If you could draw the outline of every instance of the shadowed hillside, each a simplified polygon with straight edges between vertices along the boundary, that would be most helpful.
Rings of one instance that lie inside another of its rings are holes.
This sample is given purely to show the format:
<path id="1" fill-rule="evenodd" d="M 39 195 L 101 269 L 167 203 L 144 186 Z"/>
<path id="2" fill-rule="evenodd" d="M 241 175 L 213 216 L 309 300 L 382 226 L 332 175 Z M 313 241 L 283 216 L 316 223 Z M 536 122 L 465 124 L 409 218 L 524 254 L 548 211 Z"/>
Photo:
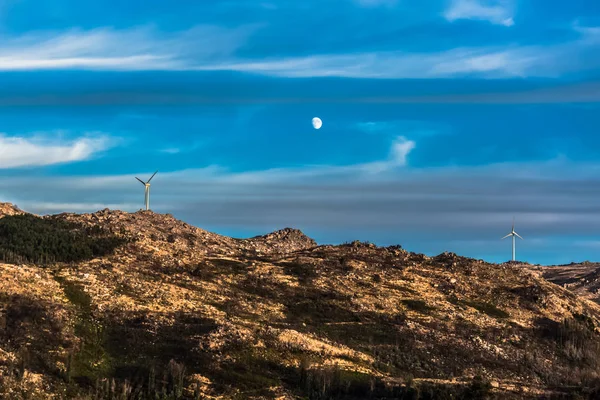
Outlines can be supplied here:
<path id="1" fill-rule="evenodd" d="M 9 216 L 0 219 L 0 252 L 21 252 L 16 237 L 35 241 L 32 254 L 0 264 L 0 398 L 71 398 L 90 399 L 133 398 L 308 399 L 583 398 L 594 398 L 600 370 L 599 306 L 543 279 L 539 273 L 514 264 L 491 264 L 446 253 L 433 257 L 408 252 L 399 246 L 383 247 L 357 242 L 336 246 L 320 246 L 299 231 L 290 228 L 250 239 L 235 239 L 204 231 L 167 216 L 146 211 L 134 213 L 105 210 L 90 214 L 63 214 L 51 217 Z M 59 254 L 38 264 L 38 254 Z"/>
<path id="2" fill-rule="evenodd" d="M 600 304 L 600 264 L 586 261 L 582 263 L 573 263 L 565 265 L 547 266 L 532 268 L 537 272 L 541 273 L 544 278 L 573 292 L 579 296 Z"/>

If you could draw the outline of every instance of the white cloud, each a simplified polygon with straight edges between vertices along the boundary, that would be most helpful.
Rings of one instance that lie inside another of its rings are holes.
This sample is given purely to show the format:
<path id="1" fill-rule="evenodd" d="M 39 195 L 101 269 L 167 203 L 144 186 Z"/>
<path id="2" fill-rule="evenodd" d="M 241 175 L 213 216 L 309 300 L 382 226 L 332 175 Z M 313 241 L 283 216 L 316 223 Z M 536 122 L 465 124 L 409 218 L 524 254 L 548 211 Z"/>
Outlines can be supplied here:
<path id="1" fill-rule="evenodd" d="M 554 78 L 573 72 L 590 71 L 600 68 L 600 34 L 596 35 L 594 28 L 579 28 L 580 38 L 568 43 L 543 46 L 519 46 L 455 48 L 450 50 L 430 53 L 410 53 L 399 51 L 347 54 L 325 54 L 303 57 L 291 57 L 283 59 L 263 59 L 259 61 L 239 61 L 208 64 L 193 68 L 197 70 L 230 70 L 285 77 L 332 77 L 396 79 L 431 79 L 465 77 L 473 77 L 491 79 L 537 77 Z"/>
<path id="2" fill-rule="evenodd" d="M 418 120 L 386 120 L 382 121 L 372 121 L 355 123 L 350 125 L 350 129 L 356 129 L 369 134 L 383 134 L 385 135 L 394 134 L 398 135 L 400 131 L 404 135 L 406 135 L 414 138 L 433 137 L 431 136 L 446 135 L 451 133 L 451 129 L 447 126 L 441 124 Z"/>
<path id="3" fill-rule="evenodd" d="M 295 169 L 274 169 L 262 171 L 255 171 L 230 175 L 220 178 L 230 181 L 234 181 L 242 183 L 257 183 L 275 179 L 276 180 L 286 181 L 289 179 L 300 179 L 308 177 L 314 178 L 324 178 L 332 176 L 345 176 L 352 175 L 358 177 L 362 175 L 367 177 L 376 174 L 391 173 L 394 169 L 406 166 L 409 153 L 416 147 L 416 143 L 401 136 L 398 136 L 391 145 L 390 153 L 387 159 L 358 164 L 333 166 L 329 165 L 318 165 Z"/>
<path id="4" fill-rule="evenodd" d="M 396 166 L 404 164 L 412 144 L 399 137 L 386 160 L 350 166 L 315 166 L 302 169 L 274 169 L 237 173 L 218 167 L 170 172 L 159 172 L 153 181 L 151 201 L 157 211 L 196 216 L 197 223 L 206 224 L 260 225 L 266 220 L 283 225 L 301 223 L 316 226 L 351 226 L 366 228 L 388 229 L 396 225 L 453 238 L 456 230 L 468 235 L 467 230 L 489 231 L 494 240 L 504 235 L 504 227 L 509 228 L 512 215 L 516 215 L 521 235 L 530 239 L 545 235 L 549 227 L 555 232 L 578 231 L 574 226 L 582 226 L 592 233 L 599 220 L 595 207 L 598 191 L 595 179 L 600 168 L 598 164 L 583 165 L 562 159 L 545 162 L 508 163 L 485 166 L 422 168 L 406 167 L 396 171 Z M 139 210 L 143 204 L 143 189 L 133 176 L 149 176 L 154 170 L 139 174 L 89 177 L 0 177 L 3 200 L 13 201 L 25 210 L 40 213 L 68 211 L 92 211 L 106 207 L 131 211 Z"/>
<path id="5" fill-rule="evenodd" d="M 393 166 L 405 166 L 407 163 L 407 157 L 410 152 L 414 149 L 416 145 L 414 141 L 410 141 L 403 137 L 399 137 L 393 144 L 391 154 L 391 162 Z"/>
<path id="6" fill-rule="evenodd" d="M 407 157 L 416 146 L 415 142 L 400 136 L 393 141 L 387 158 L 364 163 L 345 165 L 309 165 L 297 168 L 277 168 L 264 170 L 241 172 L 232 172 L 223 166 L 214 165 L 199 169 L 182 170 L 173 172 L 158 172 L 152 182 L 154 184 L 166 181 L 176 184 L 183 182 L 196 181 L 219 184 L 258 184 L 295 181 L 309 178 L 313 180 L 328 179 L 332 177 L 349 177 L 372 179 L 373 175 L 391 173 L 398 168 L 407 166 Z M 74 189 L 86 190 L 110 188 L 121 188 L 130 187 L 136 183 L 135 177 L 151 176 L 154 171 L 146 171 L 126 175 L 110 176 L 87 176 L 83 179 L 70 180 L 69 188 Z M 188 186 L 181 184 L 181 189 Z M 58 184 L 52 182 L 53 186 Z"/>
<path id="7" fill-rule="evenodd" d="M 395 51 L 372 53 L 346 54 L 329 54 L 283 59 L 267 59 L 255 62 L 248 61 L 198 66 L 197 70 L 231 70 L 286 77 L 339 77 L 362 78 L 439 78 L 470 74 L 506 76 L 511 75 L 520 75 L 526 71 L 533 71 L 532 61 L 518 49 L 510 50 L 487 48 L 478 49 L 460 48 L 437 53 L 426 53 L 418 54 Z"/>
<path id="8" fill-rule="evenodd" d="M 66 69 L 145 70 L 174 70 L 187 69 L 189 65 L 199 61 L 216 60 L 229 56 L 242 45 L 255 26 L 247 26 L 234 29 L 230 29 L 213 26 L 198 26 L 186 31 L 167 34 L 158 32 L 150 26 L 123 30 L 117 30 L 110 28 L 100 28 L 86 31 L 75 29 L 65 32 L 37 32 L 18 37 L 4 37 L 0 43 L 0 70 Z"/>
<path id="9" fill-rule="evenodd" d="M 154 70 L 237 71 L 284 77 L 334 77 L 410 79 L 428 79 L 466 77 L 491 78 L 524 77 L 555 77 L 572 72 L 596 69 L 600 67 L 600 35 L 597 28 L 574 26 L 581 38 L 569 43 L 543 46 L 493 46 L 452 49 L 428 53 L 419 53 L 396 51 L 316 55 L 284 58 L 264 56 L 259 59 L 246 59 L 237 57 L 237 51 L 246 43 L 258 25 L 230 29 L 213 26 L 199 26 L 184 32 L 160 33 L 150 27 L 121 30 L 102 28 L 88 31 L 76 30 L 61 33 L 51 32 L 31 33 L 22 37 L 4 37 L 0 42 L 0 70 L 82 69 L 123 70 Z M 475 16 L 473 2 L 454 3 L 455 11 L 449 14 L 453 18 Z M 499 6 L 481 6 L 483 10 L 491 9 L 488 16 L 501 15 Z M 472 4 L 469 9 L 459 4 Z"/>
<path id="10" fill-rule="evenodd" d="M 510 245 L 499 239 L 509 231 L 512 217 L 516 217 L 517 231 L 527 240 L 520 243 L 519 254 L 528 255 L 526 260 L 537 262 L 542 255 L 553 263 L 569 262 L 569 252 L 576 258 L 585 257 L 582 246 L 575 241 L 595 240 L 600 219 L 597 205 L 600 164 L 575 162 L 561 158 L 545 162 L 505 163 L 491 165 L 424 168 L 406 167 L 396 170 L 394 165 L 402 164 L 410 144 L 399 137 L 384 160 L 352 166 L 314 166 L 303 169 L 275 169 L 236 173 L 220 167 L 158 173 L 152 182 L 151 206 L 156 212 L 169 213 L 189 223 L 224 233 L 228 228 L 259 234 L 287 226 L 297 227 L 309 235 L 316 236 L 326 231 L 333 232 L 328 239 L 316 239 L 323 243 L 356 239 L 403 244 L 407 249 L 435 254 L 448 250 L 478 258 L 491 257 L 503 262 L 510 256 Z M 143 188 L 133 176 L 149 177 L 153 170 L 130 175 L 104 176 L 0 176 L 0 191 L 3 201 L 12 201 L 25 210 L 36 213 L 85 212 L 106 208 L 136 211 L 143 207 Z M 485 249 L 473 249 L 472 240 L 489 241 Z M 374 163 L 387 164 L 387 169 L 373 169 Z M 551 241 L 553 237 L 561 237 L 561 247 Z M 545 238 L 551 242 L 542 247 Z"/>
<path id="11" fill-rule="evenodd" d="M 266 60 L 258 62 L 241 62 L 237 63 L 208 65 L 196 68 L 200 70 L 232 70 L 286 77 L 316 77 L 389 78 L 407 79 L 430 78 L 443 78 L 470 75 L 501 78 L 505 77 L 530 75 L 545 76 L 553 65 L 546 65 L 546 71 L 542 66 L 542 57 L 549 58 L 551 54 L 544 56 L 544 49 L 515 47 L 510 49 L 486 48 L 460 48 L 438 53 L 426 53 L 418 54 L 398 52 L 386 52 L 340 55 L 321 55 L 280 60 Z"/>
<path id="12" fill-rule="evenodd" d="M 106 136 L 83 137 L 69 142 L 64 142 L 55 138 L 47 138 L 38 136 L 30 138 L 20 137 L 10 137 L 0 133 L 0 168 L 10 168 L 36 166 L 42 166 L 63 163 L 85 160 L 89 158 L 95 154 L 108 148 L 113 144 L 113 141 Z"/>
<path id="13" fill-rule="evenodd" d="M 449 21 L 453 21 L 462 19 L 479 20 L 487 21 L 493 24 L 502 25 L 509 27 L 514 25 L 513 12 L 513 8 L 511 2 L 504 0 L 452 0 L 450 6 L 444 13 L 445 18 Z"/>

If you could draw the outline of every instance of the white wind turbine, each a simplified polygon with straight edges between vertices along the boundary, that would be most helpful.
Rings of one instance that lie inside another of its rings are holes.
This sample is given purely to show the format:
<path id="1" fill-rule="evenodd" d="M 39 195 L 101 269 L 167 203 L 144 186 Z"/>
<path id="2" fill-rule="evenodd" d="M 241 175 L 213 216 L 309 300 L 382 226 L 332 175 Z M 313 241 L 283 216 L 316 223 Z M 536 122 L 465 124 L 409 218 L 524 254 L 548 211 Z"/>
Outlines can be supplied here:
<path id="1" fill-rule="evenodd" d="M 514 227 L 514 218 L 513 216 L 513 221 L 511 233 L 510 233 L 501 239 L 504 239 L 511 236 L 512 236 L 512 261 L 515 261 L 515 237 L 519 237 L 519 238 L 523 239 L 519 234 L 515 232 Z"/>
<path id="2" fill-rule="evenodd" d="M 142 180 L 137 177 L 135 177 L 137 180 L 145 186 L 145 209 L 148 210 L 149 210 L 149 201 L 150 183 L 151 179 L 155 176 L 158 171 L 156 171 L 150 178 L 147 182 L 142 181 Z"/>

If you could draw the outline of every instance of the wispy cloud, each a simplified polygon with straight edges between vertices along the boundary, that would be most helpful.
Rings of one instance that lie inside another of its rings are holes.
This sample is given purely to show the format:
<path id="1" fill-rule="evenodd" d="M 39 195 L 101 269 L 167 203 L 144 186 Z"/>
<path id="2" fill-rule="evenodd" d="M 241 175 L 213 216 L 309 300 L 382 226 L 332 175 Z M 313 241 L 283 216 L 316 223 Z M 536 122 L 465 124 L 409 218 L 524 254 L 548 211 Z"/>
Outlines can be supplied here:
<path id="1" fill-rule="evenodd" d="M 338 54 L 334 53 L 281 58 L 265 54 L 258 58 L 240 58 L 240 51 L 244 45 L 251 45 L 250 37 L 260 26 L 249 25 L 233 29 L 214 26 L 199 26 L 184 32 L 162 33 L 150 27 L 121 30 L 102 28 L 87 31 L 75 30 L 61 33 L 51 32 L 32 33 L 21 37 L 5 37 L 0 44 L 0 70 L 83 69 L 116 70 L 235 71 L 282 77 L 330 77 L 404 79 L 428 79 L 474 77 L 478 78 L 555 77 L 570 73 L 592 70 L 600 67 L 600 35 L 594 27 L 574 27 L 581 37 L 569 43 L 540 46 L 509 45 L 505 46 L 461 47 L 434 52 L 415 53 L 398 50 Z"/>
<path id="2" fill-rule="evenodd" d="M 198 66 L 194 69 L 207 71 L 226 70 L 246 72 L 283 77 L 333 77 L 387 79 L 429 79 L 474 77 L 492 79 L 536 77 L 556 78 L 564 74 L 593 70 L 600 67 L 599 47 L 600 41 L 587 30 L 579 39 L 569 43 L 543 46 L 509 46 L 458 48 L 434 53 L 411 53 L 396 51 L 348 54 L 327 54 L 281 59 L 272 59 L 266 58 L 260 61 L 239 61 Z"/>
<path id="3" fill-rule="evenodd" d="M 248 36 L 257 26 L 246 26 L 235 29 L 229 29 L 216 26 L 198 26 L 186 31 L 171 33 L 159 32 L 152 27 L 142 27 L 123 30 L 117 30 L 110 28 L 101 28 L 90 30 L 73 29 L 66 32 L 37 32 L 18 37 L 4 37 L 0 46 L 0 70 L 80 69 L 125 70 L 176 70 L 187 69 L 194 63 L 211 60 L 218 60 L 232 55 L 234 51 L 244 44 Z"/>
<path id="4" fill-rule="evenodd" d="M 399 134 L 413 138 L 428 137 L 446 134 L 450 132 L 447 127 L 425 121 L 409 120 L 388 120 L 386 121 L 375 121 L 361 122 L 354 124 L 353 128 L 357 129 L 360 131 L 371 134 L 399 135 Z"/>
<path id="5" fill-rule="evenodd" d="M 473 74 L 522 75 L 526 66 L 515 54 L 510 54 L 506 51 L 487 49 L 455 49 L 440 53 L 432 53 L 414 54 L 396 51 L 350 54 L 328 54 L 282 59 L 267 59 L 259 61 L 245 61 L 199 66 L 196 70 L 227 70 L 256 73 L 284 77 L 336 77 L 359 78 L 440 78 L 465 74 Z"/>
<path id="6" fill-rule="evenodd" d="M 346 165 L 308 165 L 297 168 L 277 168 L 258 171 L 252 171 L 236 173 L 232 173 L 221 167 L 215 166 L 203 171 L 206 179 L 216 179 L 220 182 L 226 183 L 257 184 L 271 182 L 285 182 L 290 180 L 311 178 L 316 181 L 329 179 L 333 177 L 343 179 L 350 177 L 361 177 L 369 180 L 373 175 L 393 174 L 396 169 L 408 166 L 408 155 L 416 148 L 416 143 L 402 136 L 398 136 L 392 142 L 388 156 L 384 159 L 361 163 Z"/>
<path id="7" fill-rule="evenodd" d="M 4 134 L 0 134 L 0 168 L 13 168 L 20 167 L 41 166 L 79 161 L 85 160 L 102 151 L 114 145 L 114 140 L 105 135 L 97 134 L 66 142 L 47 135 L 37 135 L 33 137 L 12 137 Z"/>
<path id="8" fill-rule="evenodd" d="M 513 7 L 510 0 L 452 0 L 450 6 L 444 13 L 445 18 L 449 21 L 453 21 L 462 19 L 479 20 L 487 21 L 493 24 L 503 25 L 508 27 L 514 25 L 513 12 Z"/>
<path id="9" fill-rule="evenodd" d="M 362 170 L 371 173 L 381 173 L 397 167 L 402 167 L 407 165 L 407 158 L 410 152 L 416 147 L 416 143 L 401 136 L 396 139 L 392 145 L 392 146 L 388 160 L 373 162 L 355 166 L 357 170 Z"/>
<path id="10" fill-rule="evenodd" d="M 257 233 L 292 225 L 310 233 L 326 230 L 338 231 L 337 240 L 355 239 L 374 240 L 392 240 L 406 245 L 420 237 L 422 251 L 434 253 L 450 250 L 470 255 L 478 254 L 468 245 L 449 245 L 447 240 L 491 240 L 487 251 L 508 254 L 509 250 L 498 239 L 506 233 L 513 215 L 517 217 L 520 234 L 528 240 L 527 249 L 537 245 L 530 240 L 554 234 L 587 236 L 596 233 L 600 209 L 596 200 L 600 193 L 597 179 L 600 163 L 576 163 L 563 157 L 543 162 L 503 163 L 480 166 L 466 166 L 418 168 L 410 165 L 410 156 L 417 148 L 415 142 L 400 136 L 391 142 L 388 152 L 379 159 L 351 165 L 308 165 L 296 168 L 285 168 L 237 172 L 218 165 L 197 169 L 159 172 L 153 180 L 151 207 L 158 212 L 168 212 L 191 223 L 210 229 L 242 228 Z M 125 175 L 103 176 L 0 176 L 0 191 L 3 200 L 13 202 L 26 210 L 37 213 L 78 212 L 94 211 L 105 207 L 135 211 L 143 207 L 143 189 L 133 176 L 148 177 L 155 171 L 149 170 Z"/>
<path id="11" fill-rule="evenodd" d="M 186 143 L 185 145 L 181 144 L 167 144 L 163 147 L 161 147 L 158 151 L 162 153 L 172 154 L 176 154 L 187 153 L 196 150 L 204 145 L 210 141 L 207 139 L 200 140 L 196 140 L 190 143 Z"/>
<path id="12" fill-rule="evenodd" d="M 513 216 L 517 218 L 518 231 L 527 241 L 522 244 L 523 253 L 535 247 L 546 257 L 557 256 L 552 262 L 562 262 L 569 249 L 578 255 L 581 247 L 573 242 L 595 236 L 600 219 L 597 198 L 600 194 L 597 178 L 600 164 L 580 164 L 564 159 L 525 163 L 507 163 L 483 166 L 444 167 L 420 169 L 407 166 L 397 170 L 392 166 L 403 163 L 410 144 L 399 139 L 391 152 L 387 169 L 341 166 L 311 166 L 301 169 L 281 169 L 236 173 L 220 167 L 159 173 L 153 181 L 152 208 L 158 212 L 167 212 L 202 227 L 224 229 L 228 227 L 243 228 L 258 233 L 287 226 L 294 226 L 311 233 L 327 230 L 337 231 L 338 240 L 355 239 L 373 240 L 379 235 L 416 251 L 409 243 L 418 239 L 422 250 L 433 254 L 448 250 L 470 255 L 481 254 L 482 248 L 475 252 L 468 240 L 486 240 L 491 243 L 485 250 L 486 254 L 496 254 L 501 261 L 509 256 L 510 248 L 498 239 L 505 235 Z M 94 211 L 105 207 L 136 211 L 143 206 L 143 191 L 132 175 L 88 177 L 0 177 L 3 200 L 13 201 L 25 210 L 40 213 L 68 211 Z M 561 248 L 557 249 L 536 240 L 561 235 Z M 449 240 L 466 240 L 464 246 Z"/>

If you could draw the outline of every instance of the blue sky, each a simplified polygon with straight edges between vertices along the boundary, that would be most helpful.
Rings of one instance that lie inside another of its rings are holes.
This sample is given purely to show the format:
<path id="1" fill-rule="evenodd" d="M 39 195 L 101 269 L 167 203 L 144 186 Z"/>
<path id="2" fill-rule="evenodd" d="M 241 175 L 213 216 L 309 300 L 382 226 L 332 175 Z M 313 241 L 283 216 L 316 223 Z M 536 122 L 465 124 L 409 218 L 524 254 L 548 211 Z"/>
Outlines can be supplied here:
<path id="1" fill-rule="evenodd" d="M 551 264 L 600 259 L 600 2 L 543 0 L 351 0 L 179 1 L 175 7 L 163 1 L 0 0 L 0 198 L 35 213 L 88 212 L 107 207 L 135 211 L 143 206 L 143 187 L 133 177 L 147 179 L 157 168 L 159 172 L 152 182 L 151 208 L 212 231 L 244 238 L 289 226 L 299 228 L 322 244 L 360 239 L 384 245 L 397 244 L 432 256 L 446 250 L 499 263 L 510 258 L 510 242 L 499 239 L 509 232 L 513 215 L 523 240 L 518 243 L 517 258 L 534 263 Z M 310 120 L 316 115 L 324 121 L 321 130 L 313 130 Z"/>

